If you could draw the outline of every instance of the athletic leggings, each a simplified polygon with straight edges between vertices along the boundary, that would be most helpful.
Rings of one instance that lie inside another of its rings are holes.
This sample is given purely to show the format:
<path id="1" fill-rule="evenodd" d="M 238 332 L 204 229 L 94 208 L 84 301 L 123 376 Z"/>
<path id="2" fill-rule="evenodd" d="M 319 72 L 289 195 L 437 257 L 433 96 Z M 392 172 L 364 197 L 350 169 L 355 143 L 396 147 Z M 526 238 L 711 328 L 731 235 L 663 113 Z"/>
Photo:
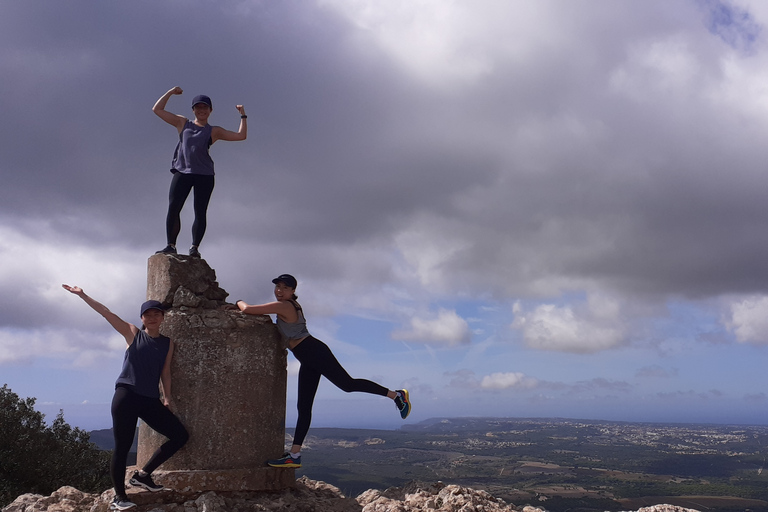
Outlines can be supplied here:
<path id="1" fill-rule="evenodd" d="M 116 494 L 125 496 L 125 480 L 127 457 L 133 442 L 137 421 L 140 417 L 147 425 L 169 439 L 158 448 L 142 469 L 148 473 L 153 471 L 174 454 L 188 441 L 189 434 L 178 418 L 156 398 L 152 398 L 139 395 L 123 385 L 116 388 L 112 403 L 111 410 L 113 421 L 113 431 L 115 447 L 111 461 L 110 472 Z"/>
<path id="2" fill-rule="evenodd" d="M 207 209 L 214 186 L 214 175 L 187 174 L 175 172 L 172 179 L 169 192 L 169 206 L 166 221 L 167 243 L 175 246 L 181 227 L 180 213 L 190 192 L 194 187 L 194 220 L 192 228 L 193 241 L 192 245 L 200 245 L 207 227 Z"/>
<path id="3" fill-rule="evenodd" d="M 327 345 L 310 335 L 291 350 L 301 364 L 298 377 L 298 417 L 294 435 L 293 445 L 302 445 L 311 423 L 312 407 L 321 376 L 325 376 L 333 384 L 345 392 L 363 392 L 387 397 L 388 389 L 374 382 L 363 379 L 353 379 L 339 363 Z"/>

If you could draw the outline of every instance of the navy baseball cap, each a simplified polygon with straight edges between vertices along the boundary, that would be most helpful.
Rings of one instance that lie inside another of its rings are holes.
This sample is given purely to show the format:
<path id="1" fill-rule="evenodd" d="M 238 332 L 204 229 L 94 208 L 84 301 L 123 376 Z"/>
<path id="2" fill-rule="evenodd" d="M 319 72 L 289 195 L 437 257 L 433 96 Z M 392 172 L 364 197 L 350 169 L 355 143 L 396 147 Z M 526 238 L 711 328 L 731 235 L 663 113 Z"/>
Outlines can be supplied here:
<path id="1" fill-rule="evenodd" d="M 276 284 L 280 281 L 289 287 L 295 289 L 297 286 L 297 280 L 292 275 L 288 274 L 283 274 L 272 280 L 273 283 Z"/>
<path id="2" fill-rule="evenodd" d="M 212 110 L 212 104 L 211 100 L 208 96 L 204 95 L 198 95 L 193 99 L 192 106 L 194 109 L 194 106 L 200 103 L 202 103 L 207 104 Z"/>
<path id="3" fill-rule="evenodd" d="M 157 309 L 165 313 L 165 309 L 161 302 L 154 300 L 150 300 L 143 303 L 141 307 L 140 313 L 140 317 L 144 315 L 145 312 L 151 309 Z"/>

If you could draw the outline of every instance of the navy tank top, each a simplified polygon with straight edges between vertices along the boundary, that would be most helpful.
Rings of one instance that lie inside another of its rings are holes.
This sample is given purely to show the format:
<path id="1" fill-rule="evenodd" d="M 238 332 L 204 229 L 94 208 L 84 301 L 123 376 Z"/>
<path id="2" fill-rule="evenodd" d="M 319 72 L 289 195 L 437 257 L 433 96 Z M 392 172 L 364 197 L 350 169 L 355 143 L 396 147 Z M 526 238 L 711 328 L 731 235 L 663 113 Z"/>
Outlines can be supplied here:
<path id="1" fill-rule="evenodd" d="M 198 126 L 194 122 L 187 120 L 183 129 L 180 134 L 180 139 L 174 154 L 171 171 L 173 173 L 177 172 L 185 174 L 214 175 L 214 164 L 209 153 L 209 149 L 213 142 L 211 137 L 212 127 L 209 123 L 202 127 Z"/>
<path id="2" fill-rule="evenodd" d="M 170 346 L 170 338 L 163 336 L 152 338 L 144 331 L 140 329 L 136 334 L 130 346 L 126 350 L 122 370 L 116 382 L 116 387 L 125 386 L 140 395 L 159 399 L 159 383 L 161 374 Z"/>

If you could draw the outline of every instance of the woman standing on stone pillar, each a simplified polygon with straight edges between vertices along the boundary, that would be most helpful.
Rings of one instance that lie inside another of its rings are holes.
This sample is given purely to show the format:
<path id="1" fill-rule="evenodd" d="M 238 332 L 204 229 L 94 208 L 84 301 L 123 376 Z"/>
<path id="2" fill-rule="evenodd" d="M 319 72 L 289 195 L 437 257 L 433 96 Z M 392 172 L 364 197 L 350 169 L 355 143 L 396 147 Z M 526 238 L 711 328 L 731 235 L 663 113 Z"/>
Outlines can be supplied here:
<path id="1" fill-rule="evenodd" d="M 346 392 L 363 392 L 392 398 L 403 420 L 409 415 L 411 408 L 408 391 L 404 389 L 392 391 L 374 382 L 363 379 L 353 379 L 339 363 L 327 345 L 309 334 L 302 308 L 296 300 L 295 290 L 297 285 L 296 278 L 286 273 L 272 280 L 275 285 L 274 294 L 277 301 L 259 305 L 250 305 L 239 299 L 235 304 L 242 313 L 257 315 L 275 314 L 277 318 L 277 327 L 284 341 L 301 364 L 298 379 L 298 417 L 291 449 L 280 458 L 266 461 L 271 467 L 301 467 L 301 447 L 310 426 L 313 402 L 322 375 L 336 386 Z"/>
<path id="2" fill-rule="evenodd" d="M 169 193 L 169 206 L 166 221 L 167 246 L 157 253 L 176 254 L 176 242 L 181 226 L 180 213 L 190 192 L 194 187 L 194 220 L 192 228 L 193 241 L 189 251 L 189 256 L 200 257 L 199 246 L 205 233 L 207 224 L 207 208 L 214 186 L 214 163 L 209 154 L 209 147 L 218 140 L 231 141 L 241 141 L 247 138 L 247 116 L 242 105 L 235 106 L 240 115 L 240 124 L 237 133 L 208 123 L 208 119 L 213 110 L 211 98 L 202 94 L 193 98 L 192 105 L 194 120 L 166 111 L 166 105 L 171 96 L 183 94 L 181 87 L 174 87 L 159 98 L 153 107 L 153 112 L 164 121 L 177 129 L 179 138 L 173 159 L 171 171 L 173 175 Z"/>
<path id="3" fill-rule="evenodd" d="M 140 417 L 147 425 L 169 439 L 152 456 L 142 469 L 134 473 L 129 482 L 133 486 L 141 487 L 152 492 L 163 490 L 163 486 L 155 483 L 150 474 L 180 449 L 189 439 L 188 432 L 177 417 L 171 412 L 171 378 L 170 367 L 174 346 L 171 340 L 160 333 L 160 327 L 164 319 L 164 308 L 159 301 L 148 300 L 141 306 L 140 315 L 143 324 L 141 329 L 123 320 L 103 305 L 90 297 L 80 288 L 63 284 L 63 288 L 81 298 L 92 308 L 106 319 L 115 330 L 123 336 L 127 344 L 122 370 L 116 382 L 111 409 L 115 447 L 111 461 L 110 472 L 115 492 L 115 498 L 110 506 L 111 510 L 125 510 L 137 506 L 128 500 L 125 490 L 125 478 L 127 457 L 134 438 L 137 421 Z M 160 401 L 158 383 L 162 384 L 164 401 Z"/>

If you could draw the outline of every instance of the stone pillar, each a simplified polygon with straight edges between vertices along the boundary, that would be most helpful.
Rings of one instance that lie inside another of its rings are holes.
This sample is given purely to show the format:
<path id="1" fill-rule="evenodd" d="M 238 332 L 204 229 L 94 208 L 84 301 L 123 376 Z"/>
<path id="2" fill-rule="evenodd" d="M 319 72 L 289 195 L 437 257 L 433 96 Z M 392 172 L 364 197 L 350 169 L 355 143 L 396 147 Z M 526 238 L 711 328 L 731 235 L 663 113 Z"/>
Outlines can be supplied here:
<path id="1" fill-rule="evenodd" d="M 283 454 L 285 434 L 286 355 L 275 326 L 267 315 L 245 315 L 236 310 L 223 310 L 227 293 L 217 284 L 215 273 L 203 259 L 179 255 L 156 254 L 149 258 L 147 298 L 160 301 L 168 308 L 161 332 L 173 340 L 175 347 L 172 363 L 172 401 L 174 410 L 190 433 L 188 444 L 155 472 L 158 481 L 176 490 L 275 490 L 293 486 L 295 481 L 294 469 L 270 468 L 265 465 L 266 460 Z M 140 468 L 166 439 L 141 422 L 139 430 L 137 463 Z"/>

